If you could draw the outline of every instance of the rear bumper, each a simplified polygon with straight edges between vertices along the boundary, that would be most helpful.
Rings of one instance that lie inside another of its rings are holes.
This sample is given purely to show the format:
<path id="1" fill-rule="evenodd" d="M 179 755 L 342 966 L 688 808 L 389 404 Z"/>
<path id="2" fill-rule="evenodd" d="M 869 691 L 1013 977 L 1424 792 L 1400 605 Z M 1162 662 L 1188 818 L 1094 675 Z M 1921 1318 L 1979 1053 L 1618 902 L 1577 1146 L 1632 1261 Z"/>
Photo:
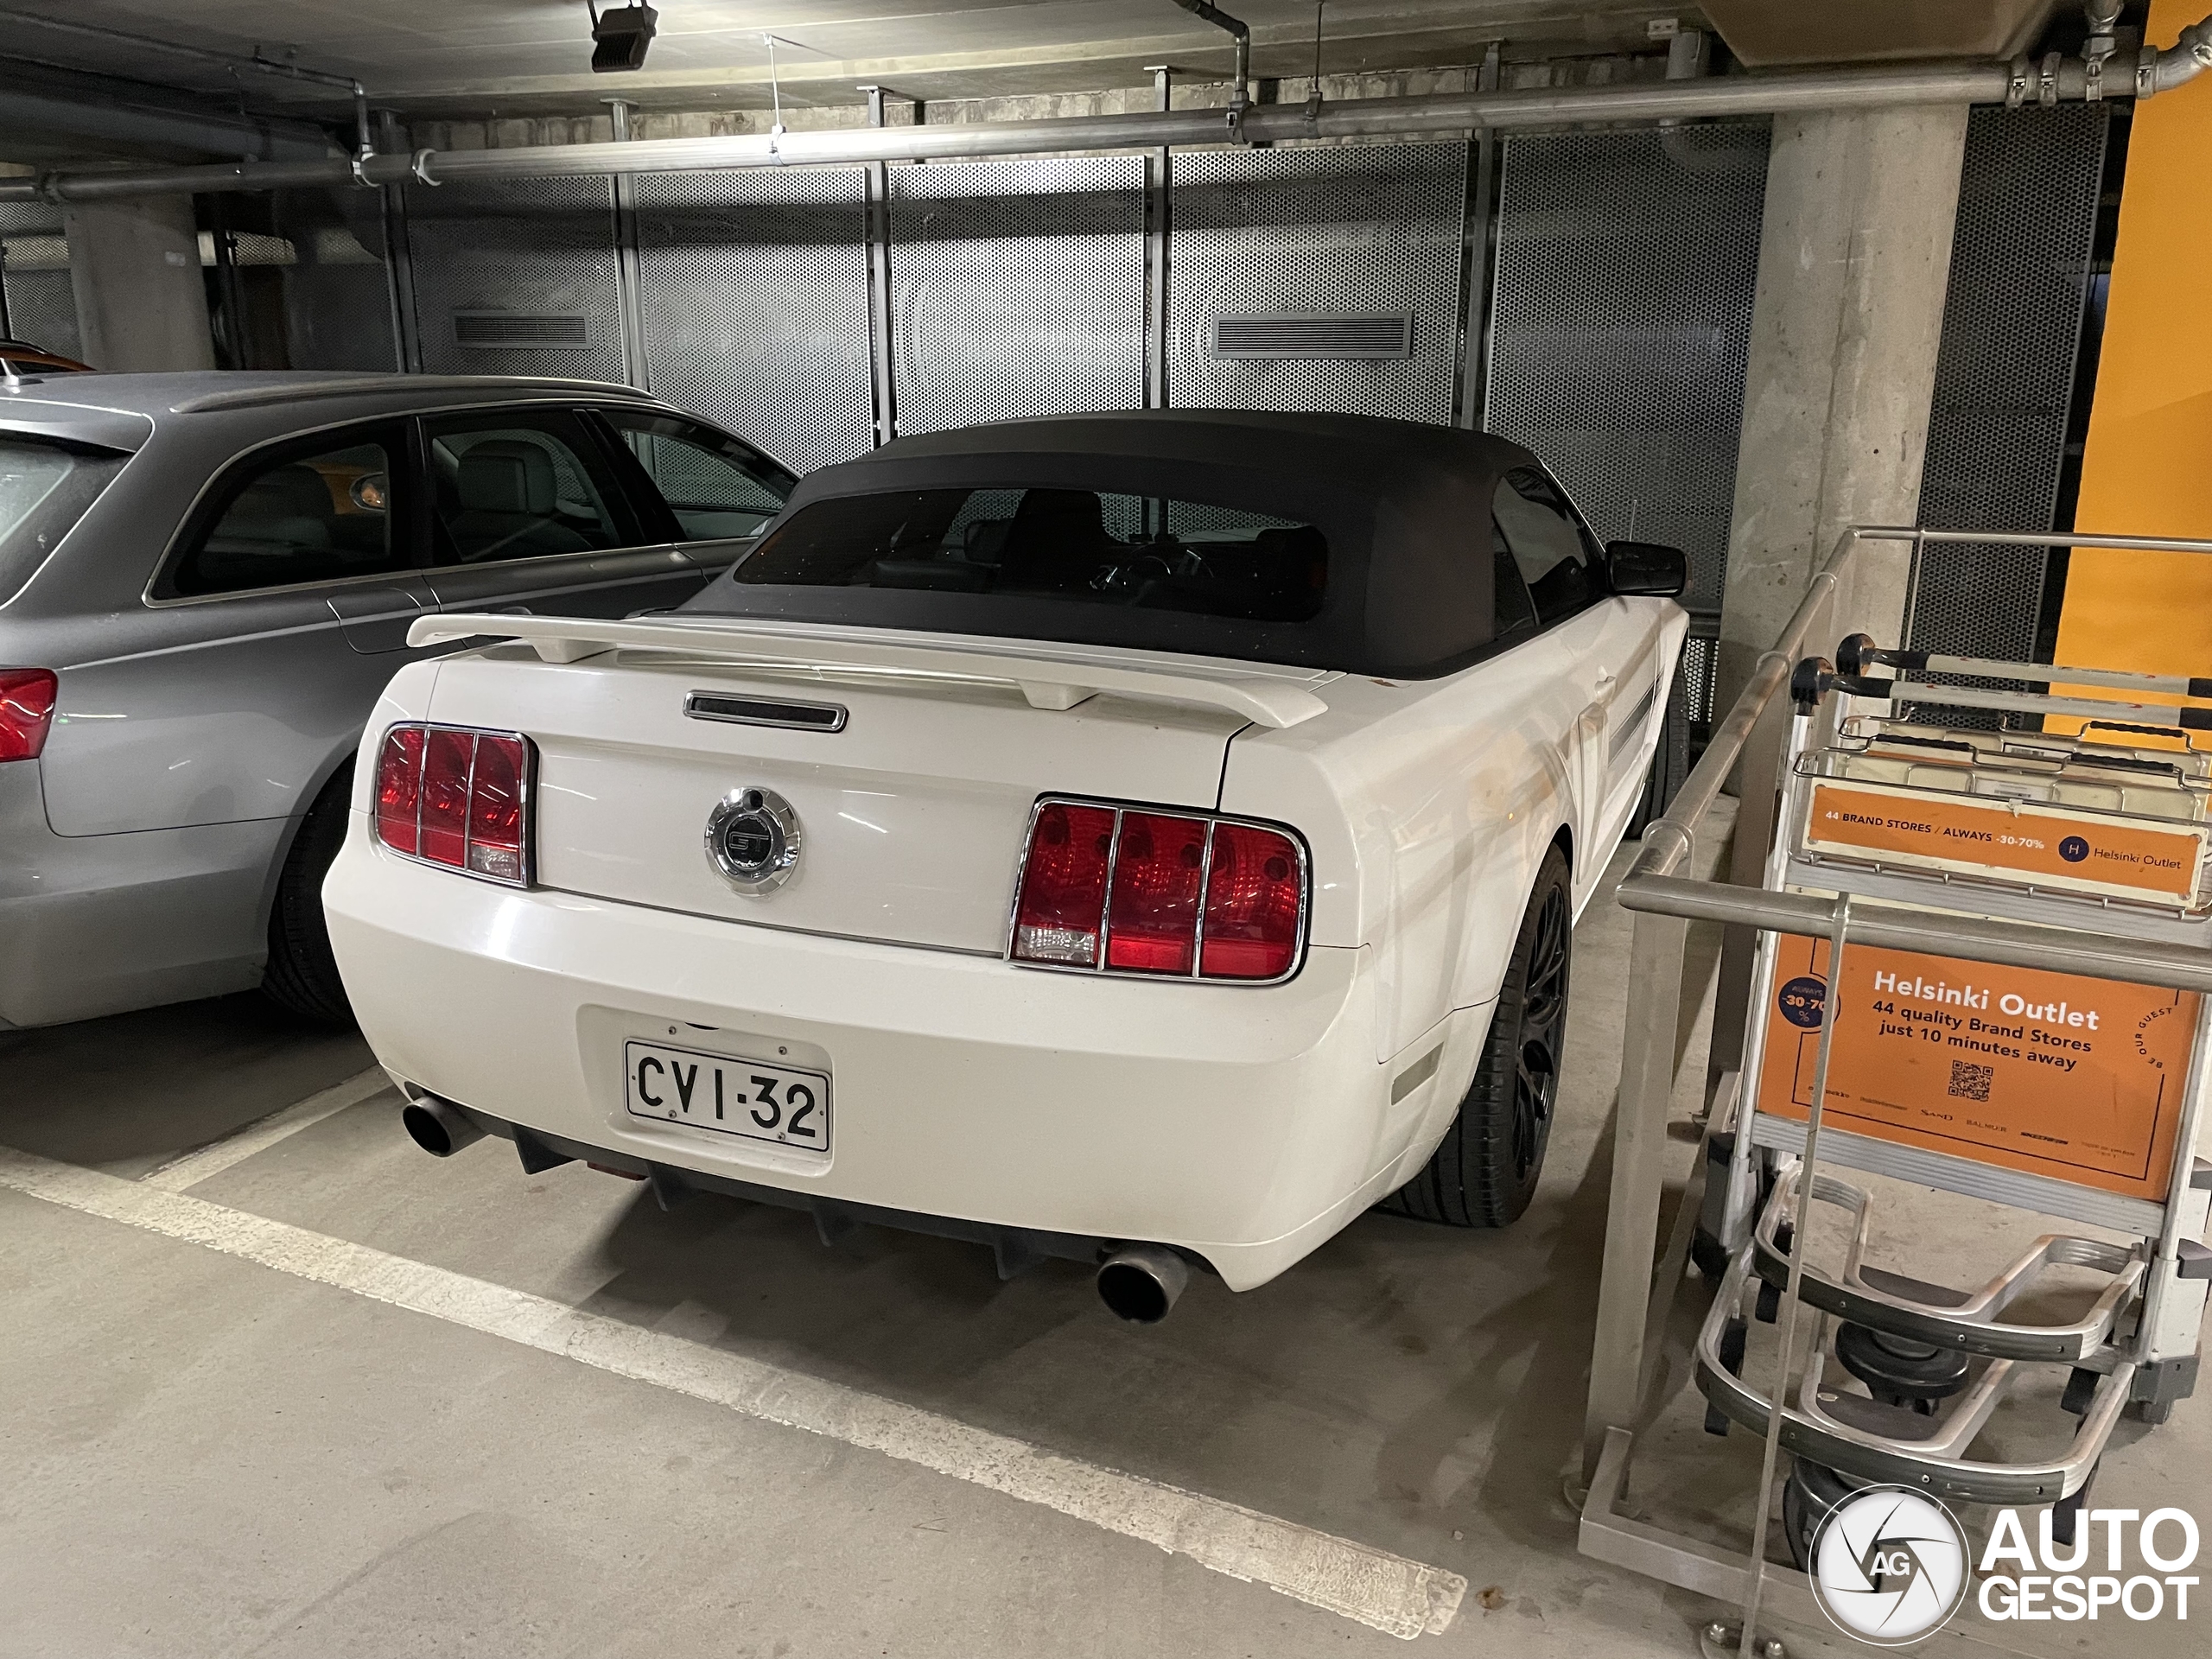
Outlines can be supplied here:
<path id="1" fill-rule="evenodd" d="M 1397 1183 L 1437 1090 L 1465 1075 L 1489 1009 L 1456 1015 L 1436 1075 L 1392 1102 L 1391 1078 L 1407 1068 L 1375 1062 L 1376 980 L 1366 950 L 1315 947 L 1297 978 L 1264 989 L 1039 973 L 977 957 L 804 935 L 544 891 L 512 891 L 410 863 L 379 851 L 359 814 L 324 890 L 333 941 L 357 1016 L 380 1062 L 400 1076 L 476 1112 L 585 1147 L 816 1199 L 1041 1233 L 1173 1244 L 1204 1256 L 1237 1290 L 1262 1283 L 1313 1249 Z M 622 1045 L 633 1038 L 823 1071 L 831 1077 L 833 1142 L 827 1159 L 628 1115 Z"/>
<path id="2" fill-rule="evenodd" d="M 84 836 L 58 836 L 48 823 L 37 760 L 0 762 L 0 1027 L 46 1026 L 252 987 L 259 979 L 266 950 L 263 906 L 272 866 L 288 825 L 281 819 Z"/>

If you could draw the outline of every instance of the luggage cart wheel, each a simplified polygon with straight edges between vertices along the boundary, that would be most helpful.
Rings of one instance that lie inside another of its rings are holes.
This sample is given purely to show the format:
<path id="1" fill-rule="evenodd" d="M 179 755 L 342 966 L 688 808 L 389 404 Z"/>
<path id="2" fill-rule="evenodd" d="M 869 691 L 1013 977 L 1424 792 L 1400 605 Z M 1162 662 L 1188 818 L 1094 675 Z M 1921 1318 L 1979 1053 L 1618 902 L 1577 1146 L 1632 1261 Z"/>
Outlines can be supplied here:
<path id="1" fill-rule="evenodd" d="M 1820 1526 L 1830 1510 L 1858 1486 L 1834 1469 L 1799 1457 L 1793 1459 L 1792 1471 L 1783 1488 L 1783 1503 L 1785 1536 L 1794 1563 L 1801 1572 L 1809 1572 L 1814 1541 Z"/>
<path id="2" fill-rule="evenodd" d="M 1777 1319 L 1783 1292 L 1781 1287 L 1762 1281 L 1758 1287 L 1755 1305 L 1755 1314 L 1761 1323 L 1773 1324 Z M 1785 1220 L 1774 1230 L 1773 1241 L 1777 1252 L 1786 1256 L 1791 1250 L 1794 1239 L 1794 1224 Z"/>
<path id="3" fill-rule="evenodd" d="M 1702 1277 L 1710 1283 L 1717 1285 L 1725 1275 L 1730 1261 L 1729 1252 L 1720 1240 L 1701 1225 L 1694 1233 L 1689 1252 L 1692 1262 Z"/>
<path id="4" fill-rule="evenodd" d="M 2077 1416 L 2084 1414 L 2091 1404 L 2094 1392 L 2101 1378 L 2096 1370 L 2076 1366 L 2071 1371 L 2060 1401 L 2061 1409 Z"/>
<path id="5" fill-rule="evenodd" d="M 1936 1415 L 1938 1402 L 1961 1391 L 1968 1382 L 1969 1360 L 1964 1352 L 1940 1348 L 1854 1323 L 1845 1323 L 1839 1328 L 1834 1346 L 1839 1362 L 1866 1385 L 1877 1401 L 1888 1405 L 1904 1407 L 1927 1417 Z"/>
<path id="6" fill-rule="evenodd" d="M 1732 1376 L 1740 1376 L 1745 1355 L 1748 1326 L 1741 1318 L 1731 1318 L 1724 1326 L 1719 1348 L 1719 1356 L 1723 1365 Z M 1729 1420 L 1717 1405 L 1708 1404 L 1705 1415 L 1704 1425 L 1706 1433 L 1724 1438 L 1729 1431 Z"/>
<path id="7" fill-rule="evenodd" d="M 2054 1543 L 2070 1550 L 2075 1541 L 2079 1517 L 2083 1510 L 2101 1460 L 2092 1467 L 2088 1478 L 2075 1492 L 2055 1503 L 2051 1510 L 2051 1537 Z"/>

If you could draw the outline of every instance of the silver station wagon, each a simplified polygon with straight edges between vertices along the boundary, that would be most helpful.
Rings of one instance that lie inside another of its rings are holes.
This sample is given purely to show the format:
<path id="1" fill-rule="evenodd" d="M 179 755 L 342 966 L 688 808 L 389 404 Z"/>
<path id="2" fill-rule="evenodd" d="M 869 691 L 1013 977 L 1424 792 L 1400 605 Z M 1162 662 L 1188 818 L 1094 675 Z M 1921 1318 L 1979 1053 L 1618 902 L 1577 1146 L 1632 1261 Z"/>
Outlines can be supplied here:
<path id="1" fill-rule="evenodd" d="M 434 652 L 406 646 L 408 626 L 426 613 L 487 610 L 612 617 L 680 605 L 746 550 L 796 484 L 789 472 L 739 440 L 638 392 L 592 382 L 387 375 L 198 373 L 70 376 L 0 385 L 0 1028 L 47 1025 L 254 987 L 312 1019 L 349 1017 L 323 923 L 319 886 L 343 833 L 352 758 L 378 695 L 401 664 Z"/>

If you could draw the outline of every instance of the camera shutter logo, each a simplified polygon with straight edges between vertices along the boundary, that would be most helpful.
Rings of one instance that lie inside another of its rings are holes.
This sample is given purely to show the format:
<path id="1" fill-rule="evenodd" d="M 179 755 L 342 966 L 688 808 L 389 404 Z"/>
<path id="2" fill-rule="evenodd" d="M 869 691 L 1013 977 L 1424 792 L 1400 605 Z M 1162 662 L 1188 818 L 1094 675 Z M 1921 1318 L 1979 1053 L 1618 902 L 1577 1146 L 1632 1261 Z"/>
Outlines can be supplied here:
<path id="1" fill-rule="evenodd" d="M 1812 1560 L 1815 1596 L 1828 1618 L 1848 1635 L 1875 1646 L 1904 1646 L 1920 1641 L 1949 1621 L 1965 1599 L 1969 1578 L 1967 1541 L 1958 1522 L 1941 1503 L 1924 1494 L 1898 1487 L 1872 1487 L 1855 1492 L 1828 1512 L 1814 1542 Z"/>

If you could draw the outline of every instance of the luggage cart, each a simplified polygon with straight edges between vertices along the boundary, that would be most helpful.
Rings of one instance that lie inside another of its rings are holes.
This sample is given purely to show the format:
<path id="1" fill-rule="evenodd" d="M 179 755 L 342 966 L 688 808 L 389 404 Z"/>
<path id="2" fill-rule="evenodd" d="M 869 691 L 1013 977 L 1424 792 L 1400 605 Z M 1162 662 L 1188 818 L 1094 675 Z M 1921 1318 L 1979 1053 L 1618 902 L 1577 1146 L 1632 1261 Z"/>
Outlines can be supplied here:
<path id="1" fill-rule="evenodd" d="M 1708 1627 L 1707 1646 L 1766 1651 L 1759 1610 L 1816 1621 L 1806 1579 L 1764 1562 L 1767 1506 L 1781 1451 L 1792 1453 L 1783 1518 L 1797 1562 L 1821 1516 L 1857 1485 L 1899 1484 L 1958 1502 L 2054 1506 L 2054 1535 L 2067 1537 L 2108 1437 L 2124 1412 L 2157 1423 L 2192 1389 L 2212 1256 L 2198 1241 L 2212 1205 L 2212 1169 L 2196 1158 L 2212 1039 L 2212 758 L 2187 743 L 2212 717 L 2210 681 L 1888 651 L 1855 634 L 1827 662 L 1792 660 L 1827 630 L 1836 579 L 1866 542 L 1945 540 L 2146 546 L 2212 553 L 2210 543 L 1859 529 L 1849 532 L 1716 736 L 1681 806 L 1650 833 L 1621 897 L 1639 915 L 1585 1466 L 1584 1552 L 1742 1605 L 1743 1624 Z M 1622 1509 L 1637 1427 L 1656 1415 L 1654 1331 L 1690 1257 L 1719 1284 L 1696 1336 L 1694 1373 L 1715 1433 L 1739 1424 L 1765 1441 L 1749 1559 L 1669 1532 Z M 2126 1236 L 2044 1235 L 1984 1285 L 1947 1285 L 1928 1264 L 1870 1260 L 1874 1197 L 1832 1169 L 1887 1174 Z M 1686 920 L 1729 925 L 1714 1018 L 1707 1136 L 1653 1287 L 1660 1166 Z M 1732 885 L 1681 879 L 1695 823 L 1739 754 L 1745 762 Z M 2017 1089 L 2025 1116 L 1990 1097 L 2039 1065 L 2058 1078 L 2094 1071 L 2112 1107 L 2094 1135 L 2050 1134 L 2051 1100 Z M 2063 1385 L 2046 1445 L 2005 1458 L 1974 1455 L 1993 1416 L 2038 1373 Z M 2054 1322 L 2021 1310 L 2058 1269 L 2096 1281 L 2080 1308 Z M 1815 1215 L 1846 1222 L 1840 1265 L 1810 1262 Z M 2005 723 L 1990 731 L 1922 713 L 1932 708 L 1995 711 Z M 1777 1354 L 1746 1363 L 1747 1338 L 1762 1319 L 1780 1326 Z M 1930 682 L 1928 676 L 2050 684 L 2043 692 Z M 2081 730 L 2026 730 L 2026 715 Z"/>
<path id="2" fill-rule="evenodd" d="M 2057 1506 L 2053 1535 L 2070 1544 L 2075 1510 L 2123 1408 L 2155 1423 L 2193 1389 L 2211 1254 L 2197 1243 L 2212 1196 L 2193 1166 L 2212 1005 L 2194 994 L 1859 946 L 1854 961 L 1810 940 L 1767 934 L 1758 947 L 1741 1121 L 1705 1211 L 1729 1262 L 1698 1341 L 1696 1381 L 1710 1403 L 1708 1427 L 1769 1433 L 1774 1402 L 1741 1376 L 1750 1319 L 1774 1320 L 1792 1279 L 1791 1245 L 1819 1204 L 1850 1212 L 1853 1237 L 1840 1273 L 1803 1264 L 1794 1289 L 1816 1319 L 1811 1353 L 1777 1436 L 1794 1460 L 1783 1510 L 1792 1558 L 1806 1567 L 1814 1529 L 1839 1495 L 1857 1484 L 1904 1484 L 1959 1502 Z M 1796 671 L 1780 826 L 1764 885 L 1776 891 L 1950 909 L 2059 928 L 2089 927 L 2212 950 L 2211 756 L 2173 745 L 2189 729 L 2212 729 L 2212 709 L 1906 682 L 1905 672 L 2088 685 L 2124 694 L 2212 696 L 2212 683 L 1885 651 L 1861 634 Z M 2136 1235 L 2133 1245 L 2047 1234 L 1987 1285 L 1955 1287 L 1867 1262 L 1870 1195 L 1812 1167 L 1808 1123 L 1818 1071 L 1827 1119 L 1821 1160 Z M 1992 1462 L 1970 1454 L 1998 1408 L 2041 1367 L 2060 1367 L 2066 1378 L 2052 1445 L 2025 1459 Z M 2088 1314 L 2054 1325 L 2006 1319 L 2059 1266 L 2101 1278 Z M 1934 724 L 1902 707 L 1914 702 L 2086 721 L 2083 735 Z M 1843 1034 L 1826 1044 L 1825 1001 L 1833 997 Z M 1866 1390 L 1829 1378 L 1830 1363 Z"/>

